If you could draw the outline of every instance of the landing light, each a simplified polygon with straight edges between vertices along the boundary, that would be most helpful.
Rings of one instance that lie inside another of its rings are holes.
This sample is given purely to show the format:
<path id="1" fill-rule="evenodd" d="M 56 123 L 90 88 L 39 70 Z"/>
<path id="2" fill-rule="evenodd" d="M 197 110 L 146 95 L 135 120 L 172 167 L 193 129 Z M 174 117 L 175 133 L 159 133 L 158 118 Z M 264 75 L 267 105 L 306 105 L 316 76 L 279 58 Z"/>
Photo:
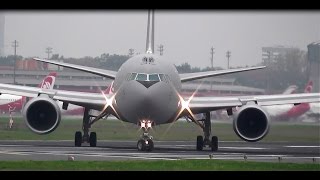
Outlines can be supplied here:
<path id="1" fill-rule="evenodd" d="M 182 96 L 178 94 L 178 96 L 180 100 L 178 104 L 179 107 L 181 104 L 181 108 L 177 115 L 175 119 L 177 119 L 181 114 L 184 110 L 188 110 L 187 111 L 192 117 L 193 119 L 194 117 L 194 115 L 191 110 L 189 106 L 190 101 L 191 101 L 195 94 L 194 92 L 187 101 L 184 100 Z"/>
<path id="2" fill-rule="evenodd" d="M 103 91 L 101 91 L 101 92 L 104 97 L 106 101 L 106 103 L 104 107 L 102 112 L 103 112 L 109 107 L 111 107 L 113 111 L 116 115 L 118 118 L 119 116 L 114 107 L 113 106 L 113 101 L 117 101 L 115 99 L 116 93 L 115 93 L 109 98 L 105 95 Z"/>
<path id="3" fill-rule="evenodd" d="M 140 123 L 140 127 L 145 129 L 146 130 L 150 128 L 152 128 L 152 121 L 148 120 L 141 120 Z"/>

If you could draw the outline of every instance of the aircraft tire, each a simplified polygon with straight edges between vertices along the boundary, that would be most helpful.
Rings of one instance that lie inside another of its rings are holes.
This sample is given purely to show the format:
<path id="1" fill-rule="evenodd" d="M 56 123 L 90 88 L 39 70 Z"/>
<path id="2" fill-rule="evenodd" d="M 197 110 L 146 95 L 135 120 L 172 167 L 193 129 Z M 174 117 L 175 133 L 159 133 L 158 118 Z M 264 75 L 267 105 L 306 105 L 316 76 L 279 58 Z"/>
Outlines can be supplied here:
<path id="1" fill-rule="evenodd" d="M 96 147 L 97 141 L 97 137 L 96 132 L 91 132 L 90 135 L 89 139 L 90 145 L 90 147 Z"/>
<path id="2" fill-rule="evenodd" d="M 212 142 L 211 146 L 211 150 L 214 151 L 218 151 L 218 137 L 216 136 L 212 136 L 212 139 L 211 144 Z"/>
<path id="3" fill-rule="evenodd" d="M 198 151 L 202 151 L 203 149 L 203 147 L 204 141 L 202 136 L 197 136 L 197 144 L 196 148 Z"/>
<path id="4" fill-rule="evenodd" d="M 77 147 L 81 147 L 82 141 L 82 133 L 79 131 L 78 130 L 75 134 L 75 146 Z"/>

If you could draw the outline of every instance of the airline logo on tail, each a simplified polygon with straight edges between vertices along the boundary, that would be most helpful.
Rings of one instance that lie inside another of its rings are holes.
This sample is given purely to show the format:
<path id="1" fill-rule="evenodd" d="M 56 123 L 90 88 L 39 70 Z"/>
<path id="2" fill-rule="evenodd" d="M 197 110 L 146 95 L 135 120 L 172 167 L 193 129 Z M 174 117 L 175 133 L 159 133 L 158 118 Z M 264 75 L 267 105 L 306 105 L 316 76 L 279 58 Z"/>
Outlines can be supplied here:
<path id="1" fill-rule="evenodd" d="M 47 76 L 46 76 L 44 80 L 43 79 L 42 83 L 40 83 L 38 87 L 42 88 L 43 89 L 53 89 L 54 83 L 55 83 L 55 79 L 57 74 L 56 72 L 52 72 Z"/>

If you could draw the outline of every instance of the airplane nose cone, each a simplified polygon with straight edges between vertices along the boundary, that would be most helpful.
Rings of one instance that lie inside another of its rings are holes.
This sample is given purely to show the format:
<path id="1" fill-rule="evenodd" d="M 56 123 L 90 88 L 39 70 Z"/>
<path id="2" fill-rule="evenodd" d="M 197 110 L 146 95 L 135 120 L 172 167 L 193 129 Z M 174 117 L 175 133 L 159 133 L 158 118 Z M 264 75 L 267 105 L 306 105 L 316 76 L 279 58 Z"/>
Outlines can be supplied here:
<path id="1" fill-rule="evenodd" d="M 173 89 L 168 83 L 162 82 L 151 83 L 146 85 L 136 81 L 128 81 L 118 92 L 116 98 L 118 110 L 120 115 L 125 120 L 134 123 L 136 123 L 143 119 L 150 120 L 158 124 L 163 123 L 171 119 L 174 115 L 176 111 L 178 102 L 178 98 Z"/>

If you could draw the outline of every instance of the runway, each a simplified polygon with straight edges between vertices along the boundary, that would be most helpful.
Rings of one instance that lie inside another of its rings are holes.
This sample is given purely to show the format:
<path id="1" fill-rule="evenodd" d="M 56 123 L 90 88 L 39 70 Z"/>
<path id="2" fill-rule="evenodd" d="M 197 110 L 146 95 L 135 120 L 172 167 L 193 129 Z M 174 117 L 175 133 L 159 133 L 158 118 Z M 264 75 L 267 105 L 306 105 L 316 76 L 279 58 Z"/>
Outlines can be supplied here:
<path id="1" fill-rule="evenodd" d="M 73 156 L 75 160 L 92 160 L 96 161 L 117 160 L 169 160 L 192 159 L 221 159 L 228 160 L 251 161 L 278 162 L 311 163 L 320 163 L 320 142 L 314 143 L 273 142 L 262 142 L 250 143 L 242 141 L 219 141 L 219 151 L 213 152 L 207 147 L 202 151 L 196 151 L 195 142 L 191 141 L 154 141 L 155 145 L 155 149 L 151 152 L 141 152 L 136 149 L 136 141 L 98 141 L 97 147 L 90 147 L 86 143 L 81 147 L 74 147 L 74 142 L 70 140 L 62 141 L 41 141 L 27 140 L 23 141 L 17 140 L 2 140 L 0 143 L 0 161 L 11 160 L 39 160 L 43 161 L 60 160 L 68 160 L 68 157 Z"/>

